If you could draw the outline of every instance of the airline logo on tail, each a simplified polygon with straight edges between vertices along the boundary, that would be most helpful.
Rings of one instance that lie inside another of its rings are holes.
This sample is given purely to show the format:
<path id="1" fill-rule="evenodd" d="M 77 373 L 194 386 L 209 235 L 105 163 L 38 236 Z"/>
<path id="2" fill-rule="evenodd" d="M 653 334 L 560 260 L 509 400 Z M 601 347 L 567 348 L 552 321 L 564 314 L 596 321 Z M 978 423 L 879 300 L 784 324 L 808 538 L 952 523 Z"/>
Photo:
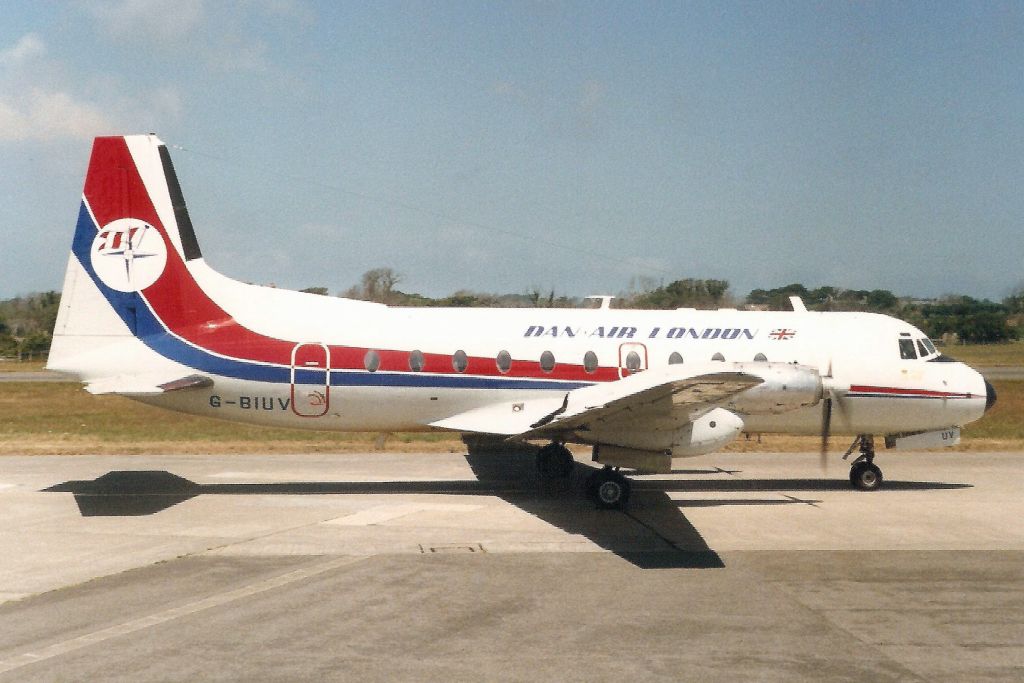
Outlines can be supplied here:
<path id="1" fill-rule="evenodd" d="M 99 230 L 93 242 L 90 255 L 92 265 L 97 275 L 108 287 L 121 292 L 142 291 L 157 281 L 163 272 L 167 259 L 166 245 L 160 234 L 152 225 L 136 218 L 122 218 L 109 223 Z"/>

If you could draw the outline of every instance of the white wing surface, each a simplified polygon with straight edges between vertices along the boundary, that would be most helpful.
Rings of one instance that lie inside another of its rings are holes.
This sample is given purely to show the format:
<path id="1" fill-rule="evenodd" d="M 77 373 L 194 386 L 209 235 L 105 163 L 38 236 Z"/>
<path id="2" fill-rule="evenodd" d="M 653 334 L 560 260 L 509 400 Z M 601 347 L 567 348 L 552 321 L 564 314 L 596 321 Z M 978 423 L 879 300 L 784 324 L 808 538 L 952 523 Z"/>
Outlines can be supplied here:
<path id="1" fill-rule="evenodd" d="M 540 438 L 587 428 L 591 423 L 638 419 L 662 419 L 675 423 L 691 422 L 740 393 L 763 382 L 761 377 L 741 371 L 707 371 L 707 367 L 695 370 L 676 365 L 635 374 L 618 381 L 591 385 L 553 397 L 494 404 L 455 415 L 432 423 L 433 427 L 468 432 L 505 435 L 509 437 Z"/>

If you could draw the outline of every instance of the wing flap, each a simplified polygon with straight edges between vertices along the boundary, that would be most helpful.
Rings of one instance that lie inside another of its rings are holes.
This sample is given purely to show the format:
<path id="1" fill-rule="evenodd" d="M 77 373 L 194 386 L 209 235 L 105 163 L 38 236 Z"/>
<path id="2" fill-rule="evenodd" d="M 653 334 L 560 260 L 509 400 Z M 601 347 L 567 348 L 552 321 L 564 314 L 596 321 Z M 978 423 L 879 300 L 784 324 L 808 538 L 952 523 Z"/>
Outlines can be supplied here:
<path id="1" fill-rule="evenodd" d="M 514 436 L 530 430 L 532 426 L 559 410 L 565 400 L 566 394 L 557 397 L 496 403 L 461 413 L 430 423 L 432 427 L 462 432 Z"/>

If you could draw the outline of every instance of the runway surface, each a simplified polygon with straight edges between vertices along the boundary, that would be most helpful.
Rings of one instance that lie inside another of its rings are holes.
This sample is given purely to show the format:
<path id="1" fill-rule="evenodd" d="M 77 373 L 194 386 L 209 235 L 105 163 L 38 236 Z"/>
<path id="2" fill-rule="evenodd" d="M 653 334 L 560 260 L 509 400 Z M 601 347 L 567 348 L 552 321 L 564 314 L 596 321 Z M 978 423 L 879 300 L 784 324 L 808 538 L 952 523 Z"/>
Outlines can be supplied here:
<path id="1" fill-rule="evenodd" d="M 870 494 L 850 490 L 838 456 L 823 480 L 814 454 L 727 454 L 690 460 L 674 474 L 636 478 L 631 508 L 625 512 L 597 511 L 581 492 L 589 465 L 580 463 L 569 482 L 541 482 L 528 458 L 439 454 L 3 457 L 0 468 L 0 681 L 53 680 L 722 680 L 1021 680 L 1024 676 L 1024 456 L 1016 453 L 881 453 L 887 488 Z"/>

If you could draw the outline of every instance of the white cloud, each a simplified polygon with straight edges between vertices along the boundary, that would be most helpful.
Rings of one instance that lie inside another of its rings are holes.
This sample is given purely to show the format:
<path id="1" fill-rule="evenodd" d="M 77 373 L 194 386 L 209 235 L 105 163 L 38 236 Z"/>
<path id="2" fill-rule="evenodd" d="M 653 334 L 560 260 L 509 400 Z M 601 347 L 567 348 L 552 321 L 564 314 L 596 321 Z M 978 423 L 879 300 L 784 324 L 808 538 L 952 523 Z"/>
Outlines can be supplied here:
<path id="1" fill-rule="evenodd" d="M 175 88 L 164 86 L 147 93 L 133 93 L 132 97 L 125 96 L 115 83 L 109 88 L 90 87 L 86 82 L 96 85 L 102 77 L 76 78 L 71 71 L 75 65 L 65 64 L 48 57 L 45 43 L 37 34 L 31 33 L 22 37 L 11 47 L 0 50 L 0 143 L 32 141 L 50 142 L 62 139 L 88 139 L 97 135 L 115 133 L 123 130 L 152 129 L 161 121 L 180 119 L 184 109 L 181 98 Z M 112 95 L 105 98 L 96 96 L 96 91 L 110 91 Z"/>
<path id="2" fill-rule="evenodd" d="M 66 92 L 48 92 L 36 89 L 21 97 L 18 107 L 0 99 L 0 142 L 32 140 L 49 141 L 61 138 L 85 138 L 93 136 L 102 131 L 111 131 L 112 123 L 99 107 L 91 103 L 78 100 Z"/>
<path id="3" fill-rule="evenodd" d="M 9 67 L 19 67 L 26 63 L 43 56 L 46 51 L 45 45 L 40 37 L 34 33 L 29 33 L 20 38 L 14 45 L 0 52 L 0 66 Z"/>

